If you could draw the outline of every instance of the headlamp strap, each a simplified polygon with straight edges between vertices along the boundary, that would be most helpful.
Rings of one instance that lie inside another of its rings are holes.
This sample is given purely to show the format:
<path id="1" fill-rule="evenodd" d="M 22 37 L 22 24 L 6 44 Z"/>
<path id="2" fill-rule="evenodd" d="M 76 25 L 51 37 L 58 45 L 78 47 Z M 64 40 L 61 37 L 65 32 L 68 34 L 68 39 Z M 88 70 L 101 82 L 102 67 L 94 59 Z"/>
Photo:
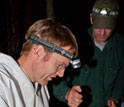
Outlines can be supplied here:
<path id="1" fill-rule="evenodd" d="M 32 43 L 37 44 L 41 44 L 42 45 L 49 50 L 53 52 L 55 52 L 71 60 L 71 58 L 72 60 L 74 56 L 75 55 L 67 51 L 56 45 L 52 43 L 47 42 L 43 40 L 40 40 L 38 36 L 34 35 L 30 35 L 29 38 L 30 41 L 31 39 Z"/>

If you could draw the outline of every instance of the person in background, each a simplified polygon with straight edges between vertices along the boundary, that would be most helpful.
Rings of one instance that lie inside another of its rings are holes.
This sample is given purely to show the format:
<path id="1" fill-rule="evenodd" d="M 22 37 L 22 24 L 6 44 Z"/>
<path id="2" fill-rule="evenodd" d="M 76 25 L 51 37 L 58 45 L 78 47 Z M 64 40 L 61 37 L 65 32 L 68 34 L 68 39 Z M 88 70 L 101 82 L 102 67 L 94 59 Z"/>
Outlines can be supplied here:
<path id="1" fill-rule="evenodd" d="M 48 82 L 50 81 L 57 76 L 62 77 L 66 68 L 72 60 L 74 58 L 78 55 L 78 47 L 77 42 L 75 37 L 69 29 L 55 20 L 50 18 L 46 19 L 44 19 L 36 21 L 33 25 L 31 25 L 27 32 L 25 36 L 26 41 L 23 45 L 20 56 L 16 62 L 11 56 L 10 56 L 3 53 L 0 53 L 0 107 L 49 107 L 49 100 L 50 98 L 49 93 L 47 87 Z"/>
<path id="2" fill-rule="evenodd" d="M 121 81 L 116 83 L 121 86 L 122 84 L 121 82 L 124 81 L 124 75 L 120 76 L 120 74 L 124 72 L 124 38 L 116 29 L 119 16 L 119 8 L 118 1 L 116 0 L 96 0 L 93 6 L 92 12 L 90 15 L 90 19 L 92 26 L 92 27 L 88 29 L 88 33 L 91 39 L 93 48 L 92 47 L 93 51 L 89 50 L 87 54 L 88 55 L 92 53 L 92 56 L 86 61 L 85 65 L 81 67 L 80 71 L 74 73 L 74 77 L 73 78 L 69 80 L 69 75 L 66 80 L 62 80 L 58 85 L 54 84 L 53 85 L 53 91 L 54 95 L 57 99 L 66 103 L 71 107 L 115 107 L 117 104 L 119 107 L 119 103 L 121 96 L 117 97 L 115 97 L 119 95 L 118 90 L 114 92 L 115 88 L 119 88 L 115 86 L 115 84 L 118 78 L 121 78 Z M 72 85 L 73 86 L 68 85 L 68 80 Z M 88 44 L 84 46 L 88 47 Z M 83 101 L 82 103 L 82 99 L 83 97 Z"/>

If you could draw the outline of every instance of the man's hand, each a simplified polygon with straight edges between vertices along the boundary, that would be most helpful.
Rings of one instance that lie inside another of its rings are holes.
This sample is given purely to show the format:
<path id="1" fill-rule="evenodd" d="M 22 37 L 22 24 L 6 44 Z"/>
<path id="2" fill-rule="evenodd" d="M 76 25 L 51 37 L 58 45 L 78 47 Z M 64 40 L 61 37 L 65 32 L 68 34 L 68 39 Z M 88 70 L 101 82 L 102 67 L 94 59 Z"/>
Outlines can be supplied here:
<path id="1" fill-rule="evenodd" d="M 71 107 L 77 107 L 81 104 L 83 100 L 82 99 L 83 96 L 80 94 L 79 93 L 83 91 L 81 90 L 80 86 L 73 86 L 66 94 L 65 98 L 68 102 L 68 105 Z"/>
<path id="2" fill-rule="evenodd" d="M 111 98 L 111 100 L 110 98 L 107 102 L 108 107 L 118 107 L 116 105 L 116 101 L 115 100 Z"/>

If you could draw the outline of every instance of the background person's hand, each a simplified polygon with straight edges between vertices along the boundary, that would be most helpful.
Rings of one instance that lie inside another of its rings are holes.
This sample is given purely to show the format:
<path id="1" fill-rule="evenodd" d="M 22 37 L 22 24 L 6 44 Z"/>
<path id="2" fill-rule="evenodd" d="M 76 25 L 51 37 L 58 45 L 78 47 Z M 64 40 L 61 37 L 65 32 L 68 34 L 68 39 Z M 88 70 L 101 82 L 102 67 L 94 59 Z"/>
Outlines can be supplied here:
<path id="1" fill-rule="evenodd" d="M 116 101 L 113 99 L 109 99 L 107 102 L 108 107 L 118 107 L 116 105 Z"/>
<path id="2" fill-rule="evenodd" d="M 66 94 L 65 98 L 67 101 L 69 106 L 72 107 L 78 107 L 82 102 L 83 101 L 82 98 L 83 96 L 79 93 L 83 91 L 81 90 L 80 86 L 73 86 Z"/>

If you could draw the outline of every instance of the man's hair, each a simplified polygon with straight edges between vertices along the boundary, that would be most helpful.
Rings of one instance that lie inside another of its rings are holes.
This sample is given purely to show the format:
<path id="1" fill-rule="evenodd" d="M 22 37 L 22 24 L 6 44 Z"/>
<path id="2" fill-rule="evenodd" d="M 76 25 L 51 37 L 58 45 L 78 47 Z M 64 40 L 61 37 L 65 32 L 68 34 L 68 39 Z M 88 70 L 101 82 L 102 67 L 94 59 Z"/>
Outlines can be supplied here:
<path id="1" fill-rule="evenodd" d="M 28 38 L 30 37 L 28 36 L 35 35 L 37 36 L 41 39 L 39 40 L 43 40 L 47 42 L 52 43 L 58 46 L 63 47 L 70 46 L 70 50 L 74 50 L 75 54 L 76 57 L 78 53 L 78 47 L 77 42 L 75 37 L 68 27 L 65 26 L 61 24 L 57 21 L 56 20 L 51 18 L 46 18 L 48 19 L 44 19 L 36 21 L 33 25 L 31 25 L 26 33 L 25 38 L 27 40 L 23 45 L 21 54 L 22 53 L 26 51 L 28 52 L 31 48 L 32 48 L 33 44 Z"/>

